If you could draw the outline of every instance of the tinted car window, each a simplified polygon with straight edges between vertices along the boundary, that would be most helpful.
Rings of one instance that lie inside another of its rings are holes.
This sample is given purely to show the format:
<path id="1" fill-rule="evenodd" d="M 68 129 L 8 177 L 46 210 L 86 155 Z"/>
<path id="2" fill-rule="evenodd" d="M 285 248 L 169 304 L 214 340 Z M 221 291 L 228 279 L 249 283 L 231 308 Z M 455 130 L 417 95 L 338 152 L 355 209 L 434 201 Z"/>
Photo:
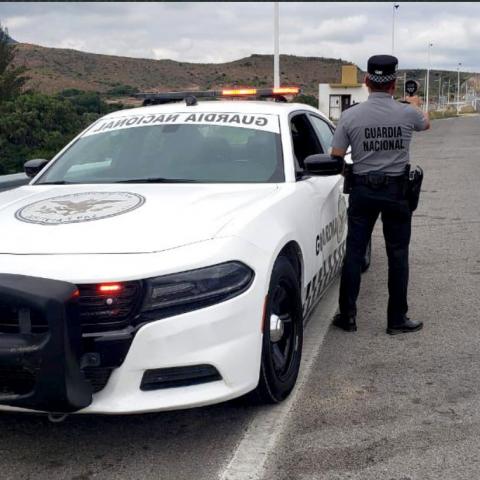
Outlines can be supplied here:
<path id="1" fill-rule="evenodd" d="M 293 147 L 295 157 L 300 167 L 304 168 L 304 160 L 307 156 L 319 153 L 323 153 L 321 145 L 310 122 L 309 122 L 306 114 L 301 113 L 292 117 L 290 123 Z"/>
<path id="2" fill-rule="evenodd" d="M 309 117 L 317 135 L 323 147 L 324 153 L 328 153 L 332 143 L 333 133 L 331 127 L 325 121 L 318 117 L 313 115 L 309 115 Z"/>

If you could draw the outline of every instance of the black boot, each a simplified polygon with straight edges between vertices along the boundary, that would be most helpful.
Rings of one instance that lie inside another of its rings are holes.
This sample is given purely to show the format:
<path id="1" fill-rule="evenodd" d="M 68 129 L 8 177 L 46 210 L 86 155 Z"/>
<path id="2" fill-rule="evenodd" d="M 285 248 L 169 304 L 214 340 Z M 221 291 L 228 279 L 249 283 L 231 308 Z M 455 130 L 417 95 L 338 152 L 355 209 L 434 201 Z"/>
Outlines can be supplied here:
<path id="1" fill-rule="evenodd" d="M 405 316 L 398 321 L 389 321 L 388 326 L 386 332 L 391 335 L 395 335 L 403 333 L 415 332 L 421 330 L 423 327 L 423 322 L 419 321 L 412 320 Z"/>
<path id="2" fill-rule="evenodd" d="M 336 315 L 335 316 L 332 322 L 333 325 L 345 331 L 349 332 L 353 332 L 357 331 L 356 321 L 356 317 L 354 316 L 344 316 L 340 313 Z"/>

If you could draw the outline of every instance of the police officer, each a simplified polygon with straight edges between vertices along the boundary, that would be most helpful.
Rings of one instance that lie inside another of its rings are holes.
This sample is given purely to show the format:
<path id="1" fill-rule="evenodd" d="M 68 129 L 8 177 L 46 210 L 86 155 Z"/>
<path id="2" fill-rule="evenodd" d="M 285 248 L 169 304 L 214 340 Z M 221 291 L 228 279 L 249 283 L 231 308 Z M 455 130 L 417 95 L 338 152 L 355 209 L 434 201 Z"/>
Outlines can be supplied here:
<path id="1" fill-rule="evenodd" d="M 375 55 L 368 60 L 366 83 L 370 93 L 367 101 L 356 105 L 342 113 L 332 141 L 332 157 L 344 157 L 350 145 L 353 165 L 348 213 L 348 231 L 345 260 L 342 272 L 339 299 L 339 314 L 334 317 L 333 324 L 346 331 L 356 331 L 356 303 L 360 287 L 361 269 L 367 246 L 377 218 L 381 214 L 388 261 L 388 285 L 389 297 L 387 313 L 388 326 L 387 333 L 392 334 L 419 331 L 424 323 L 407 318 L 408 254 L 411 231 L 411 214 L 406 195 L 406 169 L 409 164 L 409 150 L 413 131 L 427 130 L 430 126 L 428 115 L 412 105 L 398 102 L 393 99 L 396 83 L 397 58 L 389 55 Z"/>

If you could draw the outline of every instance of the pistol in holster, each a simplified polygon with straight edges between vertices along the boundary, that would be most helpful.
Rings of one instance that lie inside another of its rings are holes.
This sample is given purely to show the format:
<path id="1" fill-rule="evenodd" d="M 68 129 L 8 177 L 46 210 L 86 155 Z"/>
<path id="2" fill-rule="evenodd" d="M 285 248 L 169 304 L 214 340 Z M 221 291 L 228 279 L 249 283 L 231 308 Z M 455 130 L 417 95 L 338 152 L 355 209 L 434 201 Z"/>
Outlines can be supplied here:
<path id="1" fill-rule="evenodd" d="M 409 206 L 411 212 L 415 211 L 418 205 L 420 196 L 422 182 L 423 182 L 424 173 L 422 168 L 417 165 L 415 169 L 411 169 L 409 164 L 406 168 L 406 183 L 405 181 L 406 196 Z"/>

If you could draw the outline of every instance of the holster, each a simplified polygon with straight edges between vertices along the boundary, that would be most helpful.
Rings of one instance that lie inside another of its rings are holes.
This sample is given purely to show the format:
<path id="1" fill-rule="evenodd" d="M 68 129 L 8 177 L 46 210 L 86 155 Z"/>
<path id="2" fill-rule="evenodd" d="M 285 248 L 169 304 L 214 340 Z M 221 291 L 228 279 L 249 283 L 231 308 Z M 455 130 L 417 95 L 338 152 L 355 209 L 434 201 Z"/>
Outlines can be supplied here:
<path id="1" fill-rule="evenodd" d="M 423 170 L 418 164 L 414 170 L 410 169 L 410 165 L 408 165 L 407 173 L 408 177 L 408 181 L 406 182 L 407 188 L 406 196 L 411 212 L 415 211 L 418 205 L 420 196 L 422 182 L 424 175 Z"/>
<path id="2" fill-rule="evenodd" d="M 343 193 L 346 194 L 350 194 L 353 188 L 353 164 L 348 163 L 344 163 L 344 168 L 343 172 L 344 180 Z"/>

